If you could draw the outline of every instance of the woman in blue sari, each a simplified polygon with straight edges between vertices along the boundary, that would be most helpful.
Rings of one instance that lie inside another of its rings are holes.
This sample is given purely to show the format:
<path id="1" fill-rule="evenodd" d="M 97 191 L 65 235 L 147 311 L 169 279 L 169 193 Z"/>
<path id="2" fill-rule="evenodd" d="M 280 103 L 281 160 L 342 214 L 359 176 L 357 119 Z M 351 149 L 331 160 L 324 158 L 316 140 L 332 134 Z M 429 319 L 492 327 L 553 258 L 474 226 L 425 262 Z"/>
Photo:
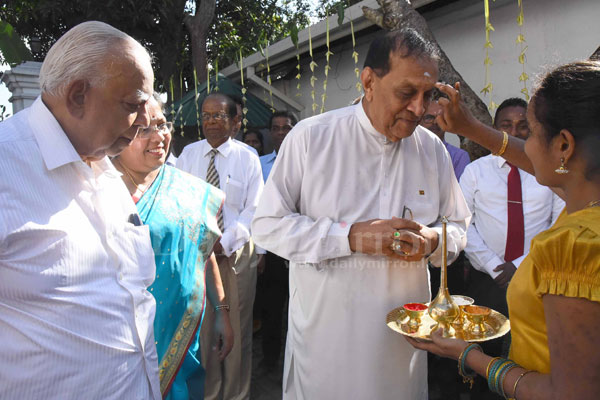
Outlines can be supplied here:
<path id="1" fill-rule="evenodd" d="M 213 253 L 213 246 L 220 236 L 217 220 L 224 198 L 223 192 L 202 180 L 165 164 L 171 139 L 172 126 L 165 118 L 158 100 L 153 98 L 148 105 L 151 121 L 149 127 L 140 131 L 134 141 L 113 162 L 116 168 L 123 173 L 123 179 L 135 202 L 142 222 L 149 226 L 153 249 L 155 253 L 156 271 L 155 281 L 148 289 L 156 299 L 156 314 L 154 324 L 154 332 L 159 362 L 160 387 L 163 398 L 171 400 L 186 400 L 190 398 L 187 383 L 188 378 L 193 374 L 195 383 L 203 373 L 199 351 L 199 333 L 204 311 L 206 294 L 217 311 L 216 328 L 220 335 L 220 355 L 223 360 L 234 343 L 218 267 Z"/>

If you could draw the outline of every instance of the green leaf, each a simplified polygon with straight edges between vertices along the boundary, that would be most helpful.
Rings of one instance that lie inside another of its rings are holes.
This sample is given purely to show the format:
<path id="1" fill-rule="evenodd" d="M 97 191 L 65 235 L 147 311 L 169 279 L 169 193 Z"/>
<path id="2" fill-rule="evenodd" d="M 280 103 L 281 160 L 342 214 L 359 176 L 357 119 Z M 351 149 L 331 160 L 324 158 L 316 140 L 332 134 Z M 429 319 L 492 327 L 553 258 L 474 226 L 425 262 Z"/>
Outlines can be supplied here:
<path id="1" fill-rule="evenodd" d="M 10 24 L 4 21 L 0 21 L 0 51 L 6 62 L 12 66 L 15 66 L 27 60 L 33 60 L 33 56 L 19 35 L 15 32 Z"/>
<path id="2" fill-rule="evenodd" d="M 293 43 L 295 47 L 298 47 L 298 32 L 299 32 L 298 28 L 295 24 L 293 25 L 292 26 L 290 32 L 290 36 Z"/>
<path id="3" fill-rule="evenodd" d="M 336 7 L 337 9 L 337 13 L 338 17 L 337 21 L 339 26 L 343 25 L 344 15 L 345 10 L 343 2 L 339 2 Z"/>

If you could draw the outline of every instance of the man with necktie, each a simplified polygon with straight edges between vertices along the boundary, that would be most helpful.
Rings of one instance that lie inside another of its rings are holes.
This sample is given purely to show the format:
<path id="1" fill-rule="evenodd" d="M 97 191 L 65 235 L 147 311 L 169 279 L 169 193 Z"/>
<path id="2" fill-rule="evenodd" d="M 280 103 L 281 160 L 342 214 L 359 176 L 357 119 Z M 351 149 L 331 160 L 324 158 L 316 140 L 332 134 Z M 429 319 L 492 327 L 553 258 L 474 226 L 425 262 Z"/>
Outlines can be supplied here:
<path id="1" fill-rule="evenodd" d="M 202 364 L 206 367 L 205 399 L 249 399 L 252 346 L 252 314 L 256 285 L 256 267 L 258 257 L 251 239 L 250 224 L 263 188 L 262 173 L 258 156 L 245 145 L 231 139 L 230 134 L 238 119 L 235 102 L 229 97 L 220 93 L 214 93 L 207 96 L 202 105 L 202 126 L 205 139 L 185 147 L 177 161 L 177 167 L 203 179 L 224 191 L 226 195 L 221 218 L 218 222 L 223 235 L 214 248 L 222 278 L 227 302 L 230 308 L 230 318 L 234 334 L 234 345 L 232 351 L 224 361 L 219 360 L 212 322 L 212 309 L 207 309 L 201 335 Z"/>

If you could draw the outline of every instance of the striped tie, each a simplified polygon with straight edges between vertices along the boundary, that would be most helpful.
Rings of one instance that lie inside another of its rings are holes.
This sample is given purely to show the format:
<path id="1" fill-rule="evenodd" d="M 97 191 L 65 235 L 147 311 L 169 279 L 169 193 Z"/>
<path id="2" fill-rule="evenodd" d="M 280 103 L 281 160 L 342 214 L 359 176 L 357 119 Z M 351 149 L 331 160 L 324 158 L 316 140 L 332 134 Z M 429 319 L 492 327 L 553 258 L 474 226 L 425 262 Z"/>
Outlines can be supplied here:
<path id="1" fill-rule="evenodd" d="M 210 152 L 210 159 L 207 171 L 206 177 L 206 181 L 217 188 L 220 188 L 220 182 L 219 175 L 216 169 L 215 164 L 215 157 L 217 153 L 218 155 L 218 150 L 213 148 Z M 224 232 L 223 211 L 222 209 L 218 216 L 218 226 L 222 233 Z"/>

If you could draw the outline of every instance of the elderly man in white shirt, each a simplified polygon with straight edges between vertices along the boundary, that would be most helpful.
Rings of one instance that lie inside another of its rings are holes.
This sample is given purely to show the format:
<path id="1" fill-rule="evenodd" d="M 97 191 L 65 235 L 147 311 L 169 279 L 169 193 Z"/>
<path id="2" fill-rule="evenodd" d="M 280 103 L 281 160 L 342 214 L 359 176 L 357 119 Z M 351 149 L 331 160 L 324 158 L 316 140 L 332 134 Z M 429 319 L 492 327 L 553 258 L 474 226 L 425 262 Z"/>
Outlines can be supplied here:
<path id="1" fill-rule="evenodd" d="M 438 76 L 437 51 L 412 29 L 383 34 L 371 43 L 361 76 L 365 94 L 361 103 L 303 120 L 286 136 L 272 170 L 252 224 L 253 235 L 258 245 L 290 261 L 290 285 L 289 318 L 283 382 L 283 399 L 307 399 L 408 400 L 427 399 L 427 355 L 417 350 L 385 325 L 386 313 L 408 302 L 428 302 L 430 298 L 427 259 L 439 267 L 441 260 L 441 217 L 448 217 L 448 250 L 451 261 L 464 248 L 469 213 L 453 171 L 452 162 L 441 140 L 417 124 L 425 111 Z"/>
<path id="2" fill-rule="evenodd" d="M 258 156 L 245 145 L 231 139 L 232 126 L 237 122 L 236 107 L 232 99 L 223 94 L 213 93 L 206 97 L 202 105 L 202 126 L 206 139 L 186 146 L 177 161 L 177 167 L 203 179 L 220 188 L 226 193 L 222 219 L 219 223 L 223 234 L 215 249 L 225 291 L 226 301 L 230 307 L 230 318 L 234 334 L 234 346 L 227 358 L 221 364 L 215 345 L 216 336 L 211 321 L 214 317 L 212 310 L 206 310 L 201 336 L 202 363 L 206 370 L 205 399 L 248 399 L 250 395 L 250 384 L 252 361 L 252 312 L 256 288 L 258 253 L 265 250 L 255 249 L 250 233 L 250 225 L 263 188 L 262 175 Z"/>
<path id="3" fill-rule="evenodd" d="M 478 304 L 486 305 L 507 314 L 506 289 L 514 273 L 528 253 L 532 237 L 548 229 L 556 219 L 564 207 L 564 202 L 547 187 L 538 184 L 535 177 L 511 165 L 499 156 L 488 155 L 473 162 L 466 167 L 460 181 L 464 196 L 473 215 L 472 223 L 469 227 L 467 233 L 468 242 L 464 252 L 476 272 L 472 270 L 468 291 Z M 526 119 L 527 103 L 521 98 L 509 98 L 501 103 L 496 112 L 494 123 L 495 128 L 507 132 L 509 135 L 525 139 L 529 136 L 529 127 Z"/>
<path id="4" fill-rule="evenodd" d="M 0 311 L 0 399 L 160 399 L 157 358 L 153 335 L 154 299 L 146 289 L 154 280 L 155 268 L 148 228 L 140 225 L 136 210 L 122 181 L 106 155 L 116 155 L 135 138 L 138 128 L 148 126 L 149 118 L 145 105 L 153 90 L 153 74 L 149 55 L 141 45 L 123 32 L 101 22 L 86 22 L 71 29 L 52 46 L 42 66 L 40 76 L 41 95 L 32 106 L 0 124 Z"/>

